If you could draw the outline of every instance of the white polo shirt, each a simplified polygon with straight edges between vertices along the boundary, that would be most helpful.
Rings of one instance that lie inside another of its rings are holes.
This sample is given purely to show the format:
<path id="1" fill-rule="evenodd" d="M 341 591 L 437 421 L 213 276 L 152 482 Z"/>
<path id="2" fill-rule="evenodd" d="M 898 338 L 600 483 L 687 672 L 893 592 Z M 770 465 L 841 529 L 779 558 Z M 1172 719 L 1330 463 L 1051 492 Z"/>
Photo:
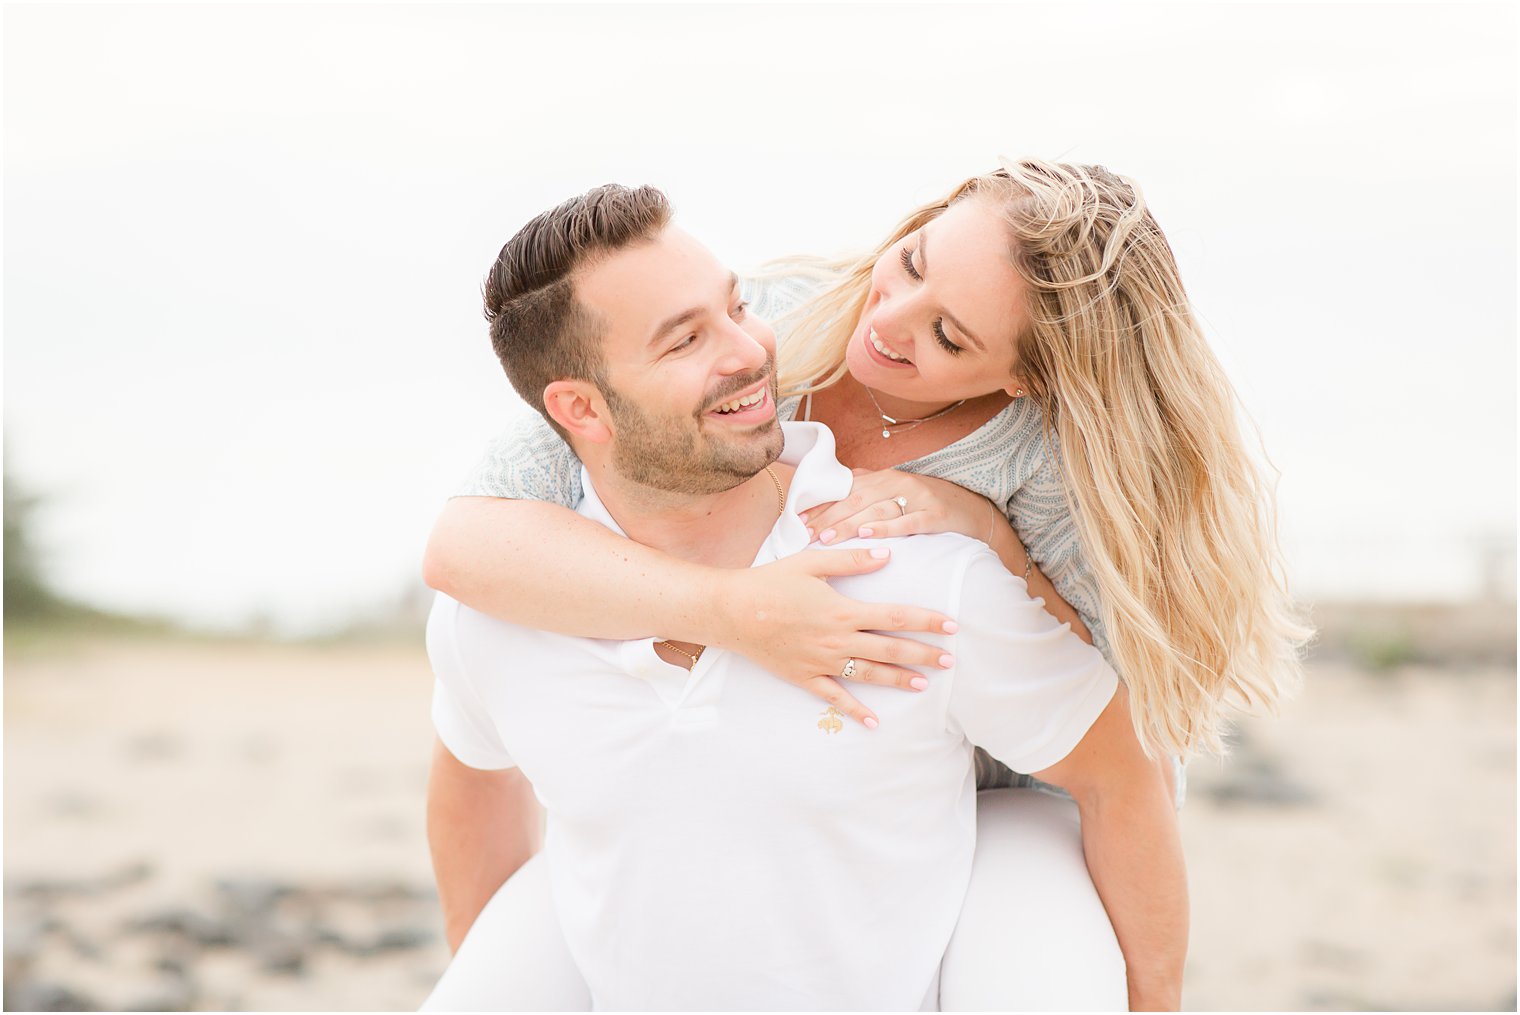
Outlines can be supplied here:
<path id="1" fill-rule="evenodd" d="M 1063 758 L 1079 741 L 1116 691 L 1116 677 L 1099 654 L 1054 620 L 984 544 L 954 534 L 875 540 L 892 548 L 892 561 L 874 574 L 834 580 L 837 590 L 860 601 L 916 603 L 957 618 L 957 635 L 922 636 L 957 656 L 953 670 L 928 672 L 930 687 L 921 694 L 862 684 L 850 689 L 880 716 L 880 728 L 869 730 L 735 654 L 709 649 L 691 672 L 660 660 L 650 640 L 621 642 L 574 638 L 505 624 L 439 595 L 428 624 L 428 648 L 436 676 L 433 718 L 442 741 L 462 763 L 485 770 L 521 766 L 550 815 L 544 850 L 563 935 L 599 1010 L 911 1010 L 934 1006 L 937 969 L 963 903 L 975 839 L 974 742 L 1019 772 L 1036 772 Z M 795 512 L 846 495 L 852 475 L 835 459 L 832 433 L 819 424 L 787 423 L 783 461 L 796 467 L 786 509 L 756 556 L 755 566 L 807 550 L 808 537 Z M 585 476 L 580 514 L 619 530 Z"/>

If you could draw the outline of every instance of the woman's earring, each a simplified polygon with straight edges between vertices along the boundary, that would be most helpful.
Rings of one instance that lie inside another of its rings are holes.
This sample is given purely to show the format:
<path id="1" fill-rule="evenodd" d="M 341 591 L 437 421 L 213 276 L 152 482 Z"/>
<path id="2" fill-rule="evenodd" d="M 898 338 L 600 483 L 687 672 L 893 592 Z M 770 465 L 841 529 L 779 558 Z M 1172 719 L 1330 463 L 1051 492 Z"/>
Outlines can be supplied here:
<path id="1" fill-rule="evenodd" d="M 1024 390 L 1021 388 L 1016 388 L 1013 394 L 1013 397 L 1018 398 L 1024 396 Z"/>

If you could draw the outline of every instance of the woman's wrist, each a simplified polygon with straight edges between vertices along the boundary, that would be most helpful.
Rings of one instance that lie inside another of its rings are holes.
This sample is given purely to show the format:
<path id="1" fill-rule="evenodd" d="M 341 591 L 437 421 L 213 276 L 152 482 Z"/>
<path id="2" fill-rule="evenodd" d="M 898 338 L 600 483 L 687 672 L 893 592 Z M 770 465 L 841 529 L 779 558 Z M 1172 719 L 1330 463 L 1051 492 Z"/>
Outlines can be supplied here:
<path id="1" fill-rule="evenodd" d="M 698 643 L 711 647 L 734 651 L 741 651 L 746 616 L 753 614 L 745 580 L 754 574 L 753 569 L 726 569 L 699 567 L 696 580 L 688 585 L 688 592 L 693 594 L 690 606 L 694 633 L 702 636 Z"/>

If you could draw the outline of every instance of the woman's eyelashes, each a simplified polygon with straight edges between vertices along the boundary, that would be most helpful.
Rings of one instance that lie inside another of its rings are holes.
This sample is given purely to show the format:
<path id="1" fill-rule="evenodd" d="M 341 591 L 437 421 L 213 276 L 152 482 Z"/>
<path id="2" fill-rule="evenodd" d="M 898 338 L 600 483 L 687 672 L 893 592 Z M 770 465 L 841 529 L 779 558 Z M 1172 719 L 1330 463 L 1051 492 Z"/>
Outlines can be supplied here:
<path id="1" fill-rule="evenodd" d="M 913 265 L 913 251 L 906 247 L 901 250 L 900 259 L 901 263 L 906 273 L 915 281 L 922 281 L 922 276 Z"/>
<path id="2" fill-rule="evenodd" d="M 946 351 L 954 355 L 959 355 L 964 349 L 949 340 L 943 328 L 943 319 L 936 319 L 932 325 L 932 330 L 937 341 Z"/>
<path id="3" fill-rule="evenodd" d="M 936 341 L 948 352 L 954 355 L 958 355 L 963 351 L 962 347 L 956 345 L 949 340 L 943 328 L 943 319 L 936 319 L 931 326 Z M 922 281 L 923 277 L 913 265 L 913 249 L 904 246 L 900 254 L 900 261 L 905 272 L 915 281 Z"/>

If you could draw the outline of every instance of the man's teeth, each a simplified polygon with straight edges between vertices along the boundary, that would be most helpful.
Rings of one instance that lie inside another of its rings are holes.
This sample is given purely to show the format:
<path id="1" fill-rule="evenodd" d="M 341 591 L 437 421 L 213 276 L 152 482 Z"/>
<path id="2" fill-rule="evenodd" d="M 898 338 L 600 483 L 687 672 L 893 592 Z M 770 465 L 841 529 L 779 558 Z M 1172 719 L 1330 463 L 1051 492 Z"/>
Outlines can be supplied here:
<path id="1" fill-rule="evenodd" d="M 763 388 L 744 398 L 721 404 L 716 411 L 720 413 L 732 413 L 759 403 L 765 397 L 765 389 Z"/>
<path id="2" fill-rule="evenodd" d="M 874 348 L 885 357 L 895 362 L 910 363 L 911 361 L 895 353 L 883 344 L 872 328 L 869 333 L 869 338 Z"/>

